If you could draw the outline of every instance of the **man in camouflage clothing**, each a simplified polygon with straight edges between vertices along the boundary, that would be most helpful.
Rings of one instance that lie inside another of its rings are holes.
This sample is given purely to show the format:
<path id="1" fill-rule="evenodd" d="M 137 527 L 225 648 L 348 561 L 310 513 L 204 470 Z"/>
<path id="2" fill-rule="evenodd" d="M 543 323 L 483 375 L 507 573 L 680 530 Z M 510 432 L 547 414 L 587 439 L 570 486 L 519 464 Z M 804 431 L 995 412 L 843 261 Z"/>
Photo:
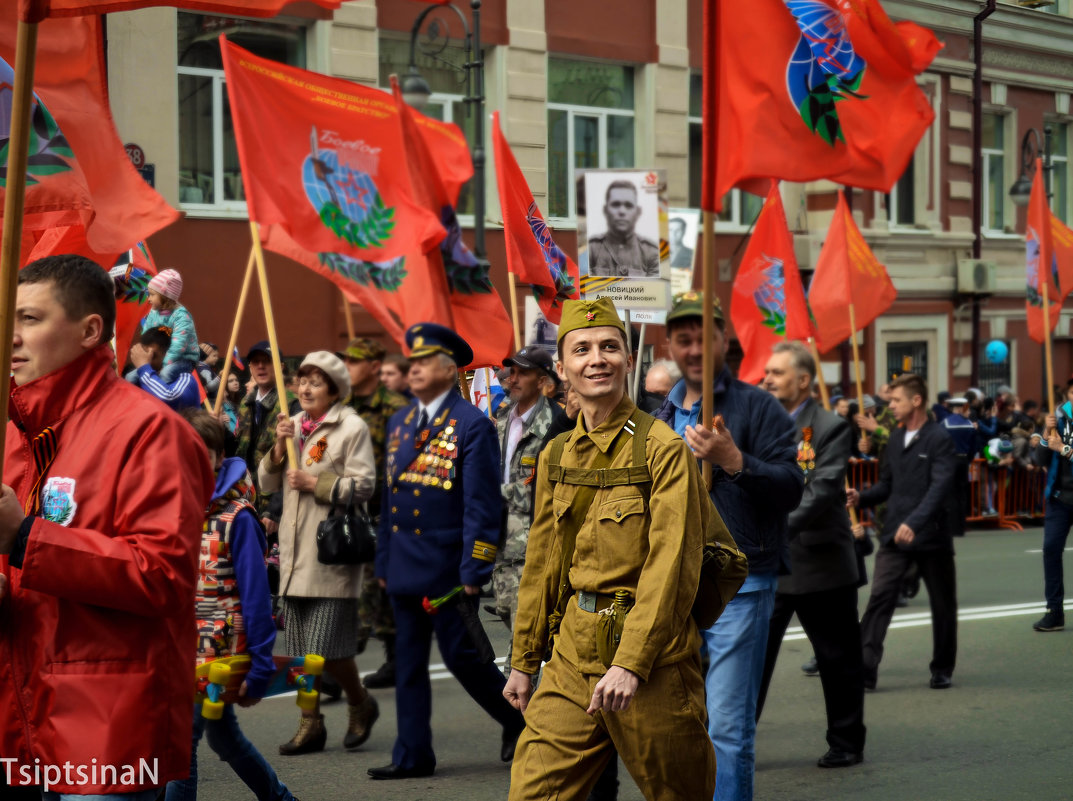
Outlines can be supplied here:
<path id="1" fill-rule="evenodd" d="M 379 343 L 368 338 L 352 339 L 343 355 L 351 380 L 352 393 L 349 404 L 367 424 L 373 447 L 376 470 L 376 485 L 367 505 L 374 524 L 379 525 L 382 484 L 384 477 L 384 456 L 387 424 L 392 414 L 408 405 L 408 399 L 402 395 L 388 390 L 380 378 L 380 370 L 387 350 Z M 372 567 L 366 568 L 366 576 L 359 600 L 359 615 L 361 626 L 359 633 L 359 650 L 363 650 L 371 633 L 384 643 L 386 661 L 377 671 L 365 677 L 364 684 L 371 688 L 393 687 L 395 683 L 395 624 L 386 592 L 372 577 Z"/>
<path id="2" fill-rule="evenodd" d="M 518 593 L 524 563 L 529 530 L 533 518 L 532 501 L 532 484 L 539 454 L 543 447 L 545 435 L 555 419 L 562 411 L 546 397 L 542 390 L 545 383 L 553 383 L 554 369 L 551 355 L 538 346 L 527 346 L 503 363 L 511 369 L 509 411 L 500 414 L 497 421 L 497 431 L 500 447 L 501 488 L 504 501 L 504 533 L 492 577 L 497 612 L 511 631 L 517 612 Z M 510 655 L 508 650 L 505 672 L 510 675 Z"/>

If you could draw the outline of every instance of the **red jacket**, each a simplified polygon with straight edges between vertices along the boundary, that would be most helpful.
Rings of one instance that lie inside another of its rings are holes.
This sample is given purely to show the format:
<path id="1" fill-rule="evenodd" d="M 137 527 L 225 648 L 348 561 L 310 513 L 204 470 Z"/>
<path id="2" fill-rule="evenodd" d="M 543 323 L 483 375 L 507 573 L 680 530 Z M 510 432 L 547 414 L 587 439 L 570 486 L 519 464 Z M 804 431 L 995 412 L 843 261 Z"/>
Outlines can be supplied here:
<path id="1" fill-rule="evenodd" d="M 11 391 L 3 478 L 25 505 L 38 477 L 30 441 L 48 425 L 56 431 L 56 456 L 42 478 L 41 517 L 34 519 L 20 570 L 0 556 L 0 569 L 9 579 L 9 595 L 0 605 L 0 757 L 19 759 L 12 769 L 12 783 L 22 783 L 19 766 L 73 764 L 69 777 L 48 789 L 59 792 L 98 793 L 133 792 L 189 775 L 195 646 L 194 593 L 197 558 L 204 513 L 215 483 L 205 447 L 192 428 L 159 401 L 115 375 L 110 347 L 100 346 L 57 370 Z M 122 766 L 138 766 L 143 758 L 149 771 L 134 784 L 123 784 Z M 115 766 L 120 775 L 114 780 L 102 767 Z"/>

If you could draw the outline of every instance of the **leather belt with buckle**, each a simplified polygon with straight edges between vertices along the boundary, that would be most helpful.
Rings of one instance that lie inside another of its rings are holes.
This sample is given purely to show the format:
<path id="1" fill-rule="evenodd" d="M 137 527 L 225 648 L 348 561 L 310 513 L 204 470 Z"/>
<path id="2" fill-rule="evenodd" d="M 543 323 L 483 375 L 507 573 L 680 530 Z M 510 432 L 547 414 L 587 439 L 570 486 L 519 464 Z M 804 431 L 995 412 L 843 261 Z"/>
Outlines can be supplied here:
<path id="1" fill-rule="evenodd" d="M 577 604 L 580 609 L 587 612 L 594 613 L 601 611 L 610 607 L 613 602 L 613 598 L 609 596 L 585 591 L 576 591 Z"/>

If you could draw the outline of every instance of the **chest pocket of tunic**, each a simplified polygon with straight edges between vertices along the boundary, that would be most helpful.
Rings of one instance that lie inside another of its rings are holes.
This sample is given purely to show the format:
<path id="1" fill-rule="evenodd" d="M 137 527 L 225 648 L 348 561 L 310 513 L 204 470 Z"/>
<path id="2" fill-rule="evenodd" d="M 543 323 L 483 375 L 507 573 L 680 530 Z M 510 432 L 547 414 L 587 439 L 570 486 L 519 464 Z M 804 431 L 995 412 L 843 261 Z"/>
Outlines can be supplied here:
<path id="1" fill-rule="evenodd" d="M 646 502 L 641 494 L 632 494 L 606 499 L 596 509 L 597 514 L 596 549 L 602 564 L 606 560 L 615 563 L 625 560 L 634 563 L 641 563 L 647 555 L 648 540 L 646 526 Z"/>

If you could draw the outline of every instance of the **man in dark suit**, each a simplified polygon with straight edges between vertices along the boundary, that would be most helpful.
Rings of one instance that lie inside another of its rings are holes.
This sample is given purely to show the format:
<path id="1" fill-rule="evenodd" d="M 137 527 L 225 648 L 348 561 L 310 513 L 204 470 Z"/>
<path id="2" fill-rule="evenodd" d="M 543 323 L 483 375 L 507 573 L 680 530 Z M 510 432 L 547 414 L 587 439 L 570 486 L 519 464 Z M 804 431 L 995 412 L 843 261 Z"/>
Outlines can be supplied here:
<path id="1" fill-rule="evenodd" d="M 829 750 L 818 760 L 818 767 L 847 767 L 862 761 L 865 733 L 863 718 L 864 695 L 860 628 L 857 616 L 857 586 L 859 573 L 845 498 L 846 471 L 852 446 L 852 430 L 847 420 L 818 406 L 810 391 L 816 376 L 816 363 L 806 347 L 797 341 L 777 344 L 765 368 L 764 388 L 773 394 L 795 421 L 800 434 L 797 449 L 798 463 L 806 479 L 801 503 L 788 517 L 790 565 L 791 573 L 779 579 L 769 631 L 765 664 L 757 708 L 759 718 L 783 637 L 795 611 L 814 648 L 825 699 Z"/>
<path id="2" fill-rule="evenodd" d="M 438 324 L 422 323 L 410 327 L 405 335 L 412 362 L 408 380 L 416 401 L 393 415 L 388 424 L 384 490 L 376 559 L 376 575 L 390 598 L 396 621 L 396 701 L 398 734 L 389 766 L 368 769 L 373 779 L 398 779 L 430 776 L 436 765 L 430 724 L 431 700 L 428 665 L 433 632 L 445 664 L 472 697 L 503 729 L 501 759 L 510 761 L 525 720 L 502 696 L 505 678 L 492 661 L 482 661 L 459 608 L 463 603 L 475 610 L 480 588 L 492 575 L 500 539 L 502 502 L 498 482 L 499 452 L 494 425 L 457 391 L 457 368 L 473 361 L 472 349 L 458 334 Z M 422 600 L 442 598 L 456 590 L 460 593 L 437 610 L 426 611 Z"/>
<path id="3" fill-rule="evenodd" d="M 861 493 L 849 489 L 846 500 L 850 506 L 872 506 L 887 502 L 874 569 L 871 595 L 861 622 L 865 686 L 874 690 L 884 642 L 907 572 L 916 565 L 927 589 L 933 622 L 933 652 L 930 688 L 949 689 L 957 652 L 957 611 L 954 549 L 947 508 L 953 491 L 956 456 L 953 442 L 941 425 L 927 419 L 927 386 L 921 377 L 907 373 L 892 381 L 890 407 L 898 424 L 883 455 L 878 483 Z"/>

